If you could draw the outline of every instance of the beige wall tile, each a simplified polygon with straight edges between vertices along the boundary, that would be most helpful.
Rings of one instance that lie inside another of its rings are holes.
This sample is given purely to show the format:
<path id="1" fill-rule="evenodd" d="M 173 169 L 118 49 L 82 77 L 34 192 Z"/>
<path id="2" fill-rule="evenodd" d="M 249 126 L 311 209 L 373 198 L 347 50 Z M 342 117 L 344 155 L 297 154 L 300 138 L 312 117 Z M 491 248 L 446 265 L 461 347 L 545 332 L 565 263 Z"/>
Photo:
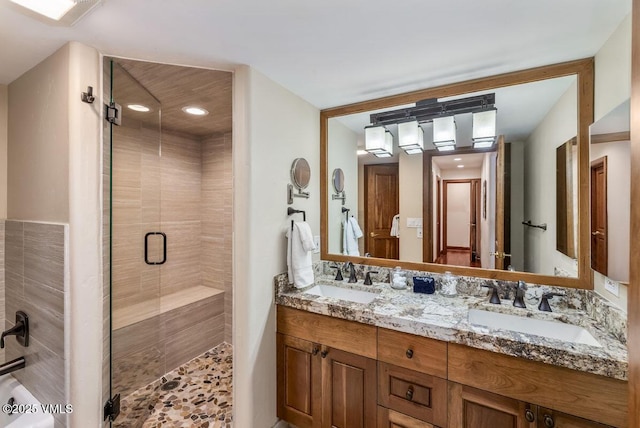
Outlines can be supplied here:
<path id="1" fill-rule="evenodd" d="M 165 351 L 166 359 L 166 370 L 169 371 L 197 356 L 220 343 L 224 340 L 224 314 L 195 324 L 172 337 L 167 339 Z"/>
<path id="2" fill-rule="evenodd" d="M 64 291 L 64 225 L 35 223 L 27 222 L 24 225 L 24 276 L 40 283 L 56 289 L 60 291 Z"/>

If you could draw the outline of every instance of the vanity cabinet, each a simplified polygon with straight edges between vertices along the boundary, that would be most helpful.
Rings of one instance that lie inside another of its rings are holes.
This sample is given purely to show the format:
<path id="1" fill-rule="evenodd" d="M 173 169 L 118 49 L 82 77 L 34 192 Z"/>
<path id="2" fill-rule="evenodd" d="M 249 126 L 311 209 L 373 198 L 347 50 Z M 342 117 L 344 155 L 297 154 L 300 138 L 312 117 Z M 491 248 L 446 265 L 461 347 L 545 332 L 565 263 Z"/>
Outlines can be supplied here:
<path id="1" fill-rule="evenodd" d="M 539 406 L 538 411 L 538 427 L 541 428 L 614 428 L 609 425 L 607 425 L 581 418 L 575 416 L 545 408 Z"/>
<path id="2" fill-rule="evenodd" d="M 436 428 L 434 425 L 384 407 L 378 405 L 378 412 L 377 416 L 378 420 L 377 428 Z"/>
<path id="3" fill-rule="evenodd" d="M 376 328 L 338 319 L 280 307 L 278 311 L 277 357 L 278 383 L 278 417 L 301 428 L 311 427 L 342 428 L 376 428 L 376 387 L 376 362 L 375 358 Z"/>

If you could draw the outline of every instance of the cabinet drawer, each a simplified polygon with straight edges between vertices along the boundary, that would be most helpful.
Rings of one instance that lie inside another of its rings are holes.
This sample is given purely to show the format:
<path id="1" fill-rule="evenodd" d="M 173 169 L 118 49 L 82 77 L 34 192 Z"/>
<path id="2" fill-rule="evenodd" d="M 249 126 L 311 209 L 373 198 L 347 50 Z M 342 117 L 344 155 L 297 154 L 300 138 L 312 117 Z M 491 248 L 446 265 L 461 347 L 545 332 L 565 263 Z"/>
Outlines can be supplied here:
<path id="1" fill-rule="evenodd" d="M 376 345 L 377 337 L 376 333 L 377 327 L 373 326 L 326 316 L 282 306 L 277 306 L 277 332 L 322 344 L 330 347 L 370 358 L 376 359 Z"/>
<path id="2" fill-rule="evenodd" d="M 436 340 L 405 333 L 379 328 L 378 331 L 378 360 L 395 365 L 446 379 L 447 375 L 447 343 Z"/>
<path id="3" fill-rule="evenodd" d="M 421 420 L 440 426 L 446 426 L 447 420 L 447 380 L 384 363 L 378 361 L 378 403 L 383 406 Z"/>
<path id="4" fill-rule="evenodd" d="M 437 428 L 431 424 L 411 417 L 378 405 L 378 428 Z"/>

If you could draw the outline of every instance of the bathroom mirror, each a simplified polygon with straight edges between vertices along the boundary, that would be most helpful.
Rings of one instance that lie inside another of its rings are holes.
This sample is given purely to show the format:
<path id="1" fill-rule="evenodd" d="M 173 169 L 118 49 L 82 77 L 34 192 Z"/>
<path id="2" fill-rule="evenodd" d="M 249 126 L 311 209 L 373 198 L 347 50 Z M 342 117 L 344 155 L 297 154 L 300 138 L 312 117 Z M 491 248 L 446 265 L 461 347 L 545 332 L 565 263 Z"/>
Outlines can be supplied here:
<path id="1" fill-rule="evenodd" d="M 630 104 L 627 100 L 590 126 L 590 184 L 591 206 L 590 213 L 591 265 L 592 269 L 613 280 L 627 284 L 629 279 L 630 215 Z"/>
<path id="2" fill-rule="evenodd" d="M 344 191 L 344 173 L 341 168 L 337 168 L 333 170 L 332 180 L 333 188 L 336 193 L 340 193 Z"/>
<path id="3" fill-rule="evenodd" d="M 310 168 L 309 164 L 306 159 L 302 158 L 296 158 L 293 162 L 291 170 L 291 177 L 294 184 L 299 191 L 304 189 L 308 186 L 310 179 Z"/>
<path id="4" fill-rule="evenodd" d="M 323 259 L 412 268 L 493 278 L 517 279 L 590 289 L 588 216 L 580 215 L 588 210 L 588 188 L 583 178 L 588 175 L 588 136 L 589 118 L 593 116 L 592 104 L 586 101 L 593 90 L 592 58 L 434 88 L 321 111 L 321 176 L 323 239 Z M 453 101 L 494 93 L 497 113 L 497 142 L 488 148 L 476 149 L 472 147 L 472 113 L 455 114 L 456 148 L 449 152 L 436 151 L 433 142 L 433 122 L 420 123 L 424 136 L 424 154 L 408 154 L 398 148 L 398 127 L 396 123 L 385 124 L 394 139 L 393 156 L 379 159 L 371 154 L 358 155 L 364 148 L 364 128 L 379 114 L 413 107 L 424 100 Z M 556 193 L 556 149 L 575 137 L 575 171 L 577 175 L 571 186 L 574 191 L 567 199 L 576 206 L 571 216 L 574 250 L 571 257 L 557 250 Z M 339 250 L 341 215 L 330 195 L 332 191 L 328 172 L 339 166 L 346 175 L 357 177 L 352 199 L 358 205 L 350 207 L 365 235 L 359 242 L 360 254 L 369 254 L 373 257 L 361 258 L 343 256 Z M 462 262 L 453 257 L 458 249 L 466 251 Z M 393 217 L 398 217 L 397 234 L 392 235 Z"/>

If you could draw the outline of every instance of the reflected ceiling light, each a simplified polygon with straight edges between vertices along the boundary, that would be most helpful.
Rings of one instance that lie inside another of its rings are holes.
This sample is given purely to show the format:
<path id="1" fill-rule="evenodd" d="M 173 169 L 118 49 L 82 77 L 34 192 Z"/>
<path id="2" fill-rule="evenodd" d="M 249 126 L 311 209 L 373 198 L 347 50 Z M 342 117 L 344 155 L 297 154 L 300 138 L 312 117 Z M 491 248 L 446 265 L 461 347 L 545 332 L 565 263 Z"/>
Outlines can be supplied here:
<path id="1" fill-rule="evenodd" d="M 454 116 L 449 116 L 445 117 L 433 118 L 433 142 L 437 149 L 441 151 L 449 151 L 454 150 L 456 142 L 456 126 Z M 451 147 L 450 149 L 444 150 L 440 149 L 443 147 Z"/>
<path id="2" fill-rule="evenodd" d="M 391 157 L 393 153 L 393 136 L 384 126 L 378 125 L 371 125 L 366 127 L 365 128 L 365 150 L 369 153 L 373 154 L 378 157 Z"/>
<path id="3" fill-rule="evenodd" d="M 496 123 L 497 109 L 492 109 L 473 113 L 472 118 L 472 125 L 473 129 L 472 132 L 473 148 L 488 148 L 492 146 L 496 139 Z"/>
<path id="4" fill-rule="evenodd" d="M 416 119 L 410 119 L 412 120 L 398 123 L 398 145 L 408 154 L 417 154 L 422 153 L 424 146 L 424 132 Z"/>
<path id="5" fill-rule="evenodd" d="M 188 114 L 198 116 L 204 116 L 209 114 L 209 112 L 205 109 L 200 107 L 194 106 L 186 106 L 182 108 L 182 111 Z"/>
<path id="6" fill-rule="evenodd" d="M 458 168 L 464 168 L 464 165 L 457 165 Z"/>
<path id="7" fill-rule="evenodd" d="M 369 153 L 365 150 L 360 149 L 358 150 L 357 151 L 357 155 L 359 156 L 368 154 Z"/>
<path id="8" fill-rule="evenodd" d="M 93 8 L 100 3 L 101 0 L 11 0 L 12 2 L 37 14 L 58 22 L 65 25 L 72 25 L 78 20 L 89 12 Z"/>
<path id="9" fill-rule="evenodd" d="M 459 157 L 452 159 L 455 161 L 460 161 L 463 159 Z"/>
<path id="10" fill-rule="evenodd" d="M 128 104 L 127 106 L 128 108 L 137 112 L 150 112 L 151 110 L 150 108 L 144 105 L 138 104 Z"/>

